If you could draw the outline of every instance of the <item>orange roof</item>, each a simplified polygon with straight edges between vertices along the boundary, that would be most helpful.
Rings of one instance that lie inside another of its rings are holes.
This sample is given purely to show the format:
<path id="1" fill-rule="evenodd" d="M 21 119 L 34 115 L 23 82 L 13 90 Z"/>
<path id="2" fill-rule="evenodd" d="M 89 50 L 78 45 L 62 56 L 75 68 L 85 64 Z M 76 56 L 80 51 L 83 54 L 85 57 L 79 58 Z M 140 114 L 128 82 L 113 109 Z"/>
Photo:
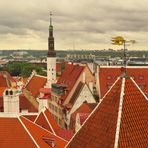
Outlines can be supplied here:
<path id="1" fill-rule="evenodd" d="M 67 93 L 62 96 L 63 101 L 68 95 L 71 90 L 75 84 L 77 80 L 82 72 L 84 70 L 85 66 L 75 65 L 71 64 L 67 64 L 65 69 L 60 78 L 58 79 L 57 84 L 61 84 L 67 86 L 68 90 Z"/>
<path id="2" fill-rule="evenodd" d="M 0 97 L 4 96 L 3 95 L 3 92 L 8 88 L 6 87 L 0 87 Z"/>
<path id="3" fill-rule="evenodd" d="M 99 74 L 98 72 L 100 87 L 101 97 L 103 97 L 108 90 L 110 88 L 117 78 L 118 77 L 121 75 L 122 71 L 120 67 L 100 67 L 99 70 Z M 144 93 L 148 94 L 148 67 L 128 67 L 127 70 L 128 74 L 132 77 L 133 77 L 136 82 L 139 86 L 144 92 Z"/>
<path id="4" fill-rule="evenodd" d="M 26 130 L 25 130 L 23 126 L 18 119 L 19 118 L 12 118 L 4 117 L 0 117 L 0 147 L 3 148 L 15 147 L 16 148 L 26 148 L 27 144 L 30 148 L 35 148 L 36 146 L 32 139 L 31 138 L 28 134 Z"/>
<path id="5" fill-rule="evenodd" d="M 47 78 L 37 75 L 33 76 L 29 82 L 26 87 L 27 90 L 31 92 L 32 96 L 36 98 L 39 94 L 40 92 L 38 91 L 42 88 L 43 88 L 47 81 Z"/>
<path id="6" fill-rule="evenodd" d="M 19 103 L 20 101 L 20 110 L 22 110 L 27 109 L 29 113 L 30 112 L 38 112 L 38 109 L 35 108 L 31 102 L 29 102 L 29 101 L 23 94 L 19 96 L 20 99 Z"/>
<path id="7" fill-rule="evenodd" d="M 37 117 L 35 121 L 35 123 L 41 126 L 55 134 L 57 132 L 55 131 L 61 129 L 56 122 L 51 114 L 47 108 L 45 110 L 40 113 Z"/>
<path id="8" fill-rule="evenodd" d="M 48 142 L 51 143 L 49 142 L 54 141 L 56 146 L 56 147 L 60 148 L 64 148 L 67 143 L 68 142 L 50 132 L 41 127 L 36 124 L 35 124 L 24 117 L 20 117 L 21 120 L 25 126 L 28 130 L 31 135 L 38 145 L 40 147 L 49 148 L 52 146 L 48 144 Z M 47 139 L 47 141 L 44 140 Z"/>
<path id="9" fill-rule="evenodd" d="M 33 122 L 34 122 L 35 118 L 36 120 L 37 115 L 31 115 L 27 114 L 29 115 L 23 115 L 23 116 Z"/>
<path id="10" fill-rule="evenodd" d="M 72 128 L 74 132 L 75 130 L 75 129 L 76 115 L 79 113 L 91 113 L 93 109 L 94 109 L 97 104 L 98 103 L 90 103 L 84 102 L 75 112 L 71 114 L 70 125 L 69 126 L 71 130 Z"/>
<path id="11" fill-rule="evenodd" d="M 130 78 L 125 77 L 117 80 L 108 93 L 104 97 L 101 103 L 97 105 L 97 106 L 86 121 L 82 126 L 82 127 L 72 139 L 67 147 L 73 148 L 78 147 L 85 148 L 86 146 L 91 147 L 111 147 L 109 148 L 117 147 L 121 148 L 136 147 L 147 147 L 148 143 L 148 123 L 147 125 L 148 117 L 148 101 L 146 97 L 135 82 L 135 81 Z"/>
<path id="12" fill-rule="evenodd" d="M 34 122 L 44 128 L 56 135 L 57 135 L 66 140 L 70 140 L 73 135 L 73 131 L 69 130 L 67 130 L 60 128 L 49 111 L 47 108 L 39 114 Z"/>
<path id="13" fill-rule="evenodd" d="M 3 114 L 4 117 L 3 118 L 1 113 L 0 122 L 0 147 L 3 148 L 15 147 L 16 148 L 24 148 L 28 147 L 31 148 L 41 147 L 48 148 L 52 148 L 51 143 L 52 142 L 54 143 L 56 147 L 60 148 L 64 148 L 67 143 L 68 142 L 59 137 L 44 129 L 26 118 L 22 116 L 16 118 L 14 114 L 13 117 L 8 117 L 8 115 Z"/>

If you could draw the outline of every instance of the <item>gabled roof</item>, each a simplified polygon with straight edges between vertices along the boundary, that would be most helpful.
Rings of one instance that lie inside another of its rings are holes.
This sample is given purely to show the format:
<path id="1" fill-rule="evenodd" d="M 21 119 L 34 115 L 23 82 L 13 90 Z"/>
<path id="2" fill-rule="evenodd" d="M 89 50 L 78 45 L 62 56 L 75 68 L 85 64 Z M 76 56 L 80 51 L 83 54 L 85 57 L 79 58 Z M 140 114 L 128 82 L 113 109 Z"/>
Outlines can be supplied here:
<path id="1" fill-rule="evenodd" d="M 145 95 L 140 89 L 132 78 L 126 78 L 119 78 L 108 92 L 104 97 L 100 104 L 99 103 L 86 121 L 85 121 L 81 128 L 75 135 L 71 140 L 67 147 L 73 148 L 78 147 L 82 148 L 87 146 L 90 147 L 101 147 L 120 148 L 141 147 L 145 148 L 148 144 L 148 123 L 147 125 L 148 117 L 148 101 Z"/>
<path id="2" fill-rule="evenodd" d="M 84 70 L 85 66 L 75 65 L 71 64 L 67 64 L 65 69 L 60 78 L 58 79 L 57 84 L 61 84 L 67 86 L 68 90 L 67 93 L 62 96 L 63 101 L 68 95 L 71 90 L 77 81 L 77 80 L 82 72 Z"/>
<path id="3" fill-rule="evenodd" d="M 54 142 L 57 148 L 64 148 L 67 142 L 61 138 L 55 135 L 39 126 L 34 123 L 26 118 L 22 116 L 19 117 L 13 114 L 0 114 L 0 147 L 3 148 L 11 147 L 20 148 L 20 147 L 23 148 L 29 147 L 30 148 L 42 147 L 46 148 L 51 148 L 51 142 Z"/>
<path id="4" fill-rule="evenodd" d="M 47 108 L 45 109 L 41 112 L 40 113 L 37 117 L 35 121 L 33 121 L 37 124 L 50 131 L 54 134 L 57 132 L 55 131 L 60 129 L 60 128 L 57 124 L 53 117 Z"/>
<path id="5" fill-rule="evenodd" d="M 36 98 L 39 94 L 40 92 L 38 91 L 42 88 L 43 88 L 47 81 L 47 78 L 42 76 L 36 75 L 34 75 L 26 86 L 25 88 L 29 91 L 31 92 L 32 96 Z"/>
<path id="6" fill-rule="evenodd" d="M 71 130 L 72 128 L 74 132 L 75 129 L 76 115 L 79 113 L 91 113 L 95 107 L 96 107 L 97 103 L 90 103 L 84 102 L 75 112 L 71 114 L 70 125 L 69 126 Z"/>
<path id="7" fill-rule="evenodd" d="M 51 114 L 47 108 L 46 108 L 41 112 L 40 113 L 37 117 L 34 122 L 44 128 L 56 135 L 57 135 L 66 140 L 70 140 L 73 135 L 73 131 L 71 130 L 65 130 L 59 127 L 59 126 L 56 122 Z"/>
<path id="8" fill-rule="evenodd" d="M 122 72 L 120 67 L 114 66 L 110 67 L 112 66 L 102 66 L 99 68 L 99 72 L 98 74 L 100 86 L 101 97 L 103 97 L 108 90 L 114 83 L 119 76 L 120 76 Z M 133 67 L 129 66 L 131 67 L 127 67 L 127 71 L 130 76 L 133 77 L 133 78 L 139 86 L 143 91 L 144 93 L 148 94 L 148 67 Z"/>
<path id="9" fill-rule="evenodd" d="M 50 143 L 52 141 L 55 143 L 56 147 L 60 148 L 64 148 L 67 143 L 68 142 L 63 139 L 55 135 L 47 130 L 46 130 L 43 128 L 42 128 L 36 124 L 35 124 L 24 117 L 20 117 L 20 118 L 24 125 L 28 130 L 31 135 L 36 142 L 39 147 L 50 148 L 50 147 L 52 148 L 52 146 L 48 144 L 48 142 Z"/>

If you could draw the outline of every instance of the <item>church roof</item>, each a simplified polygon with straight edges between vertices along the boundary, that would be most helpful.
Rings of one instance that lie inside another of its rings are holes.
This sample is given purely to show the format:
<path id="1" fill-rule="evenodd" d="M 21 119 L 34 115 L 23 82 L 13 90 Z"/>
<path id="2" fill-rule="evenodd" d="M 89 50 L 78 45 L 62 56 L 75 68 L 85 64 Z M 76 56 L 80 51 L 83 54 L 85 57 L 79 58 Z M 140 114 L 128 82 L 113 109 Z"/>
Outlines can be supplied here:
<path id="1" fill-rule="evenodd" d="M 147 125 L 148 117 L 148 100 L 144 94 L 132 78 L 128 77 L 129 78 L 119 78 L 114 84 L 104 97 L 102 101 L 97 106 L 86 121 L 84 123 L 81 128 L 75 135 L 71 140 L 67 146 L 71 148 L 78 147 L 82 148 L 87 146 L 90 147 L 99 147 L 122 148 L 141 147 L 145 148 L 148 144 L 148 123 Z"/>

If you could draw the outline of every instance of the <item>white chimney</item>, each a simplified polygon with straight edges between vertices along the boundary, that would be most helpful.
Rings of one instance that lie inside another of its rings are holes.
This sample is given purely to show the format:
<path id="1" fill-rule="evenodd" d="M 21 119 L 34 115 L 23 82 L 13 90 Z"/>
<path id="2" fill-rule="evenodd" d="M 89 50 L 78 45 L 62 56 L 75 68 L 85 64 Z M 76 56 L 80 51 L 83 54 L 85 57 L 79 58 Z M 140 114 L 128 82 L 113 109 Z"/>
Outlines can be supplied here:
<path id="1" fill-rule="evenodd" d="M 16 89 L 6 89 L 3 94 L 3 102 L 4 112 L 7 113 L 19 113 L 20 109 L 19 104 L 19 94 Z"/>

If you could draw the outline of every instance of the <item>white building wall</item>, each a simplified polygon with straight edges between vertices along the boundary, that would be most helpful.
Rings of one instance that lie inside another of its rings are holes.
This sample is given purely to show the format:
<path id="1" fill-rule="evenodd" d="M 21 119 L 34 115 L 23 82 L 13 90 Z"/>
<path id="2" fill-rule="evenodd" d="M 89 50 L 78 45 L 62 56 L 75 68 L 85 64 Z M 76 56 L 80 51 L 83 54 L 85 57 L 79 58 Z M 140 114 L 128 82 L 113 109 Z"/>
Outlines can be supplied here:
<path id="1" fill-rule="evenodd" d="M 47 87 L 51 88 L 51 84 L 56 82 L 56 57 L 47 57 Z"/>
<path id="2" fill-rule="evenodd" d="M 85 101 L 87 101 L 89 103 L 96 103 L 96 101 L 93 96 L 90 90 L 86 84 L 85 85 L 82 90 L 79 96 L 73 105 L 73 106 L 69 113 L 68 113 L 67 117 L 68 121 L 67 119 L 68 126 L 70 122 L 70 120 L 71 114 L 77 110 L 83 103 Z"/>
<path id="3" fill-rule="evenodd" d="M 80 117 L 79 112 L 76 116 L 75 128 L 75 132 L 77 132 L 79 130 L 81 126 L 80 121 Z"/>
<path id="4" fill-rule="evenodd" d="M 20 112 L 19 105 L 19 94 L 18 93 L 11 95 L 10 94 L 6 95 L 4 91 L 3 99 L 4 111 L 6 113 L 19 113 Z"/>
<path id="5" fill-rule="evenodd" d="M 48 99 L 40 99 L 38 100 L 39 102 L 39 112 L 45 107 L 49 108 L 48 107 Z"/>

